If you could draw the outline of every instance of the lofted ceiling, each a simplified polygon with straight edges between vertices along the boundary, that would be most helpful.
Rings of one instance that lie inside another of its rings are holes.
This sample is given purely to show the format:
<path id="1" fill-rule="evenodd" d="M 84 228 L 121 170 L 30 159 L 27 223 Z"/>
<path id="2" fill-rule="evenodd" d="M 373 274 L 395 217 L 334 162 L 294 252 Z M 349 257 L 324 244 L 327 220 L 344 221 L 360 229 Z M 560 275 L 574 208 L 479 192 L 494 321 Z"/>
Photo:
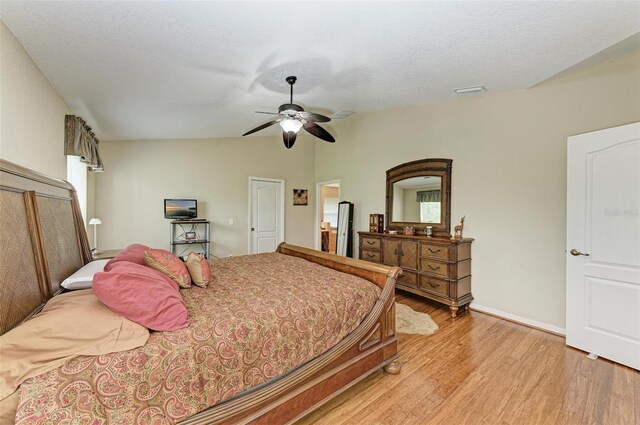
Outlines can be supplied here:
<path id="1" fill-rule="evenodd" d="M 87 119 L 102 140 L 196 138 L 237 136 L 267 120 L 253 110 L 274 111 L 289 99 L 285 76 L 298 75 L 293 99 L 308 110 L 329 115 L 342 109 L 360 112 L 431 103 L 455 97 L 454 88 L 482 85 L 490 92 L 529 88 L 590 59 L 640 32 L 640 2 L 548 2 L 534 1 L 512 2 L 345 2 L 295 2 L 79 1 L 45 2 L 1 1 L 0 16 L 74 112 Z M 277 134 L 276 127 L 260 134 Z"/>

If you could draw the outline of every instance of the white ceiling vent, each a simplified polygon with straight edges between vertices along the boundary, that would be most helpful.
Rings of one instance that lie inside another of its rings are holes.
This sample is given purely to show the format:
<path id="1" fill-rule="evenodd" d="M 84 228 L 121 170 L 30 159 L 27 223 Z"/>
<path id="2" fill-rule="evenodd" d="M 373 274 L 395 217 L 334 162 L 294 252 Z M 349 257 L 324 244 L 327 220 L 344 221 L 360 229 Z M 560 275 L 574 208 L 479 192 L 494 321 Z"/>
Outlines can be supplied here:
<path id="1" fill-rule="evenodd" d="M 338 111 L 331 116 L 332 119 L 345 119 L 351 116 L 356 113 L 353 111 Z"/>
<path id="2" fill-rule="evenodd" d="M 454 89 L 454 92 L 459 95 L 473 94 L 478 93 L 485 92 L 487 91 L 486 87 L 482 86 L 475 86 L 473 87 L 469 87 Z"/>

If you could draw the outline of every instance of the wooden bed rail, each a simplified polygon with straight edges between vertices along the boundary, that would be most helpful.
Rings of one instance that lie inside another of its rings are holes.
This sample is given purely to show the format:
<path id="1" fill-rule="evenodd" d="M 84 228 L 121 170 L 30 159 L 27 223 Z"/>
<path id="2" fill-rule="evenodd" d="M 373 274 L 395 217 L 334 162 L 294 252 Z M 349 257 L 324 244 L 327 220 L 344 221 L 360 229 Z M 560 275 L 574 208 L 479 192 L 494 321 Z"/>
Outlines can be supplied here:
<path id="1" fill-rule="evenodd" d="M 384 288 L 388 278 L 397 278 L 401 270 L 399 267 L 392 267 L 351 258 L 340 256 L 306 248 L 283 243 L 278 246 L 277 251 L 283 254 L 299 257 L 330 268 L 349 274 L 355 275 L 374 283 L 381 288 Z"/>

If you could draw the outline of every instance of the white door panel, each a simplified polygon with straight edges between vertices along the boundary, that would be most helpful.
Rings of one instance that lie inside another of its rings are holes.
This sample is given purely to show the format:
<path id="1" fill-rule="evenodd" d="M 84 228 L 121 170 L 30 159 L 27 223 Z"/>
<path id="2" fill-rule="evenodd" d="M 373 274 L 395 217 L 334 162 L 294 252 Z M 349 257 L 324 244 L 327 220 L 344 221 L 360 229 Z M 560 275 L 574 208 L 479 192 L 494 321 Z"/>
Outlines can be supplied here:
<path id="1" fill-rule="evenodd" d="M 614 128 L 571 137 L 568 142 L 567 242 L 567 344 L 640 370 L 640 122 Z M 571 255 L 572 249 L 588 255 Z"/>
<path id="2" fill-rule="evenodd" d="M 640 267 L 640 244 L 620 243 L 619 238 L 630 240 L 627 236 L 640 234 L 640 220 L 633 216 L 632 210 L 640 205 L 640 143 L 636 140 L 630 140 L 586 155 L 587 165 L 587 175 L 592 174 L 586 185 L 587 206 L 591 208 L 590 225 L 585 226 L 586 235 L 592 261 Z"/>
<path id="3" fill-rule="evenodd" d="M 257 249 L 256 253 L 274 252 L 276 250 L 278 243 L 279 243 L 275 237 L 257 237 Z"/>
<path id="4" fill-rule="evenodd" d="M 257 229 L 261 232 L 275 232 L 276 230 L 278 194 L 277 193 L 280 188 L 268 187 L 257 187 L 256 191 L 257 201 Z"/>
<path id="5" fill-rule="evenodd" d="M 629 338 L 635 341 L 640 341 L 640 310 L 633 310 L 640 303 L 640 286 L 628 283 L 605 279 L 586 277 L 585 281 L 586 291 L 586 316 L 589 320 L 587 327 Z"/>
<path id="6" fill-rule="evenodd" d="M 251 206 L 251 216 L 250 220 L 251 226 L 251 242 L 250 253 L 255 253 L 274 252 L 279 243 L 283 241 L 283 227 L 284 223 L 283 198 L 284 181 L 261 180 L 254 178 L 250 178 Z"/>

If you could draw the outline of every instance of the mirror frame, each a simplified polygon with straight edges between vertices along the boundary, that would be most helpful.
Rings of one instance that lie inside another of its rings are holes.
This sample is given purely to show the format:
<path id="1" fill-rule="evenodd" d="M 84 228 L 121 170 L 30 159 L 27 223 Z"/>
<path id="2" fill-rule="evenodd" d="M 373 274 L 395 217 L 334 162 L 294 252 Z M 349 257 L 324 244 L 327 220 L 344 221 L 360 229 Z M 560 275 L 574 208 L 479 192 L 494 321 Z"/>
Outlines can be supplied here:
<path id="1" fill-rule="evenodd" d="M 451 181 L 452 159 L 425 159 L 408 162 L 392 168 L 386 172 L 387 179 L 386 194 L 386 212 L 385 221 L 387 230 L 397 230 L 401 235 L 405 227 L 410 226 L 414 227 L 416 234 L 424 235 L 426 226 L 432 226 L 433 232 L 433 236 L 445 236 L 450 237 L 451 207 L 450 203 L 451 197 Z M 437 224 L 414 222 L 393 221 L 391 216 L 393 195 L 393 184 L 398 181 L 413 177 L 419 177 L 421 176 L 432 176 L 441 177 L 441 197 L 442 201 L 441 210 L 441 222 Z"/>

